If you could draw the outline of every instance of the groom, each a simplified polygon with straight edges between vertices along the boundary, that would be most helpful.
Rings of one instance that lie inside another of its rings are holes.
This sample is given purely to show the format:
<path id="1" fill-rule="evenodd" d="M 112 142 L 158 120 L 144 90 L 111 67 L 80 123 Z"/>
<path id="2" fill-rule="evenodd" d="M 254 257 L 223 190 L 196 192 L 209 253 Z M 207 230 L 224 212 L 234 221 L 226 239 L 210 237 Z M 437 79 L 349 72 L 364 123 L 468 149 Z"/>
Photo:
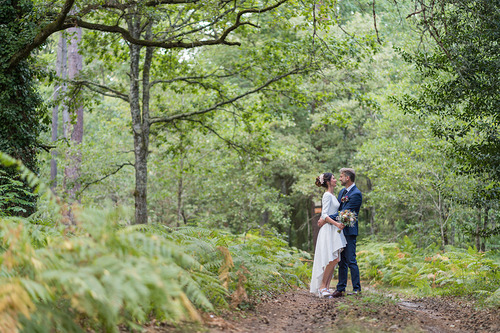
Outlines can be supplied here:
<path id="1" fill-rule="evenodd" d="M 360 277 L 359 270 L 356 259 L 356 238 L 358 234 L 358 219 L 353 227 L 346 226 L 343 230 L 347 243 L 347 245 L 341 253 L 341 260 L 339 264 L 339 280 L 336 290 L 331 296 L 334 297 L 340 297 L 344 296 L 347 283 L 348 273 L 348 268 L 350 269 L 353 291 L 349 295 L 361 293 Z M 359 212 L 362 202 L 362 194 L 355 184 L 355 173 L 354 169 L 348 168 L 341 168 L 339 179 L 344 188 L 339 193 L 338 200 L 340 204 L 338 212 L 330 216 L 333 220 L 337 220 L 339 212 L 349 210 L 356 213 L 357 218 L 359 216 Z"/>

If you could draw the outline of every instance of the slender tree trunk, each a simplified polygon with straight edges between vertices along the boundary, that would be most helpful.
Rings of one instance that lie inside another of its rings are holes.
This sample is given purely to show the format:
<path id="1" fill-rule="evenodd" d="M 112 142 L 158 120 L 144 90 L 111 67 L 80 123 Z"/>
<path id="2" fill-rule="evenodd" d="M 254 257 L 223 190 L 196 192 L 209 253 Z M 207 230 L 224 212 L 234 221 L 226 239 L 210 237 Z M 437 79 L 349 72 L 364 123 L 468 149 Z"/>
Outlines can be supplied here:
<path id="1" fill-rule="evenodd" d="M 183 220 L 183 216 L 182 211 L 183 203 L 182 199 L 183 193 L 183 181 L 184 171 L 183 173 L 184 167 L 184 154 L 182 154 L 181 157 L 180 162 L 180 166 L 178 182 L 177 201 L 177 227 L 181 226 L 180 225 L 181 220 Z"/>
<path id="2" fill-rule="evenodd" d="M 422 226 L 423 222 L 423 215 L 421 214 L 417 215 L 419 216 L 417 226 L 418 233 L 421 235 L 423 234 Z M 418 247 L 422 247 L 423 246 L 422 242 L 422 238 L 424 237 L 417 237 L 417 245 Z"/>
<path id="3" fill-rule="evenodd" d="M 153 48 L 146 48 L 146 55 L 143 67 L 143 77 L 142 81 L 143 87 L 142 112 L 141 112 L 140 89 L 140 57 L 141 46 L 130 44 L 130 90 L 129 95 L 134 141 L 135 167 L 135 178 L 136 182 L 134 195 L 135 199 L 135 224 L 148 224 L 147 197 L 147 163 L 149 139 L 149 75 L 153 52 Z M 132 19 L 128 21 L 129 29 L 133 37 L 139 38 L 141 31 L 141 23 L 140 16 L 136 15 Z M 148 27 L 148 32 L 150 35 L 151 27 Z"/>
<path id="4" fill-rule="evenodd" d="M 269 211 L 267 209 L 262 213 L 262 217 L 260 225 L 262 227 L 268 224 L 269 223 L 269 219 L 270 215 Z"/>
<path id="5" fill-rule="evenodd" d="M 489 216 L 489 212 L 490 208 L 488 207 L 486 207 L 484 211 L 483 224 L 483 229 L 481 230 L 487 230 L 488 226 Z M 481 245 L 481 251 L 484 252 L 486 251 L 485 245 L 486 241 L 484 239 Z"/>
<path id="6" fill-rule="evenodd" d="M 455 246 L 455 240 L 456 232 L 455 225 L 452 224 L 450 228 L 451 229 L 450 234 L 450 244 L 453 246 Z"/>
<path id="7" fill-rule="evenodd" d="M 319 228 L 317 224 L 321 214 L 315 211 L 316 207 L 316 206 L 312 198 L 308 198 L 309 204 L 309 210 L 311 218 L 310 219 L 311 223 L 312 237 L 313 242 L 312 243 L 312 250 L 314 251 L 316 244 L 319 231 Z M 319 209 L 321 209 L 321 206 L 318 206 Z"/>
<path id="8" fill-rule="evenodd" d="M 56 66 L 56 75 L 63 81 L 66 79 L 67 73 L 67 49 L 66 36 L 65 32 L 61 32 L 58 44 Z M 52 148 L 51 157 L 50 185 L 53 192 L 57 186 L 57 150 Z M 59 103 L 56 103 L 52 111 L 52 134 L 51 141 L 56 142 L 58 138 L 59 114 Z M 61 84 L 56 84 L 53 97 L 55 101 L 66 91 L 66 84 L 62 81 Z"/>
<path id="9" fill-rule="evenodd" d="M 441 192 L 438 192 L 438 212 L 439 218 L 440 228 L 442 243 L 443 250 L 445 246 L 448 245 L 448 238 L 446 225 L 446 221 L 443 215 L 444 215 L 443 199 L 441 195 Z"/>
<path id="10" fill-rule="evenodd" d="M 476 226 L 476 231 L 475 238 L 476 248 L 479 252 L 481 248 L 480 230 L 480 226 L 482 222 L 482 210 L 481 208 L 477 208 L 478 212 L 478 220 Z"/>
<path id="11" fill-rule="evenodd" d="M 72 116 L 77 121 L 70 122 L 71 117 L 67 113 L 67 118 L 63 120 L 66 126 L 66 138 L 71 139 L 71 146 L 67 153 L 68 164 L 65 170 L 65 179 L 64 183 L 66 192 L 70 200 L 77 200 L 77 193 L 81 187 L 78 179 L 80 175 L 81 161 L 81 150 L 80 145 L 83 139 L 83 106 L 78 96 L 73 96 L 73 102 L 67 107 L 71 107 L 71 111 Z M 83 34 L 81 28 L 70 28 L 68 31 L 69 40 L 68 51 L 68 79 L 73 80 L 77 78 L 82 68 L 83 62 L 81 54 L 79 52 L 79 43 Z"/>
<path id="12" fill-rule="evenodd" d="M 374 218 L 376 211 L 374 206 L 373 205 L 369 205 L 367 208 L 367 214 L 369 217 L 370 230 L 370 234 L 373 235 L 375 234 L 375 218 Z M 368 192 L 371 192 L 372 190 L 372 183 L 370 178 L 367 178 L 367 188 Z"/>

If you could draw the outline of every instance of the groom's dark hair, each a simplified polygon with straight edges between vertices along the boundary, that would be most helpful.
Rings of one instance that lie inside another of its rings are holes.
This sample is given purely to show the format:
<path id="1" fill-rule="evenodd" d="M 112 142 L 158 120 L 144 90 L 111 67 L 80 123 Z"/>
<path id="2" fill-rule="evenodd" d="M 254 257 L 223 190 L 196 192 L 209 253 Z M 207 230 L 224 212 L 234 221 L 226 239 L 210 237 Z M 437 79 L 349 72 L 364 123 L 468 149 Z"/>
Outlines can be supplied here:
<path id="1" fill-rule="evenodd" d="M 339 172 L 349 177 L 349 178 L 353 183 L 355 180 L 355 170 L 351 168 L 341 168 Z"/>

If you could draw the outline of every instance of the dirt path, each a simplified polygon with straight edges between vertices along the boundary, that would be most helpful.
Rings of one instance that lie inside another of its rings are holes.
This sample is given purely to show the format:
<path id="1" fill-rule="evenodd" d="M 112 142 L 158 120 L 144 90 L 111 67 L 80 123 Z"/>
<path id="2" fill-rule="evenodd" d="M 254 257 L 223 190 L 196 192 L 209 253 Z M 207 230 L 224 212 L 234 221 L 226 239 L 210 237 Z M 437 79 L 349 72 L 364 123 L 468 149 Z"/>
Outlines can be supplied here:
<path id="1" fill-rule="evenodd" d="M 360 296 L 349 296 L 338 299 L 320 299 L 312 295 L 307 290 L 296 290 L 269 299 L 257 305 L 251 310 L 236 312 L 229 312 L 221 316 L 206 316 L 206 326 L 209 333 L 236 333 L 249 332 L 253 333 L 268 332 L 500 332 L 500 310 L 495 309 L 476 311 L 471 303 L 453 298 L 428 298 L 413 300 L 394 300 L 374 292 L 366 291 Z"/>

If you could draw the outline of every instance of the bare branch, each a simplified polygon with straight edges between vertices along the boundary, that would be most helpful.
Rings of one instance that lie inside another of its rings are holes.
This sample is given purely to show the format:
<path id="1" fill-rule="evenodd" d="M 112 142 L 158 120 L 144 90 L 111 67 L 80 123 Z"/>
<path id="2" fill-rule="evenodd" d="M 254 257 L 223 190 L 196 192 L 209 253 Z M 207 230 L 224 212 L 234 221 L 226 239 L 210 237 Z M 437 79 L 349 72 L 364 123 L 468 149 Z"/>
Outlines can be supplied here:
<path id="1" fill-rule="evenodd" d="M 233 11 L 233 9 L 229 9 L 231 10 L 227 10 L 220 15 L 214 18 L 210 23 L 203 25 L 199 26 L 199 28 L 183 32 L 173 36 L 169 36 L 168 40 L 171 40 L 183 37 L 184 36 L 193 34 L 193 33 L 201 31 L 209 27 L 213 26 L 229 13 Z M 184 28 L 191 25 L 197 24 L 199 22 L 194 22 L 194 23 L 187 25 L 180 25 L 179 28 Z M 187 22 L 187 21 L 191 17 L 188 17 L 183 23 Z"/>
<path id="2" fill-rule="evenodd" d="M 175 82 L 180 81 L 198 80 L 210 78 L 217 78 L 217 79 L 230 77 L 241 73 L 249 69 L 250 68 L 249 66 L 241 69 L 235 72 L 229 73 L 228 74 L 216 75 L 217 70 L 211 73 L 206 75 L 196 76 L 178 77 L 176 78 L 165 80 L 155 80 L 151 82 L 151 86 L 162 83 L 166 84 Z"/>
<path id="3" fill-rule="evenodd" d="M 42 149 L 46 151 L 47 153 L 51 153 L 50 152 L 51 149 L 55 149 L 57 147 L 55 146 L 49 145 L 41 143 L 38 143 L 37 146 Z"/>
<path id="4" fill-rule="evenodd" d="M 222 136 L 215 130 L 211 127 L 199 120 L 189 119 L 184 119 L 184 120 L 197 123 L 201 126 L 217 136 L 217 137 L 223 141 L 230 147 L 231 147 L 239 153 L 242 151 L 248 154 L 249 154 L 248 150 L 244 147 L 240 145 L 229 139 L 225 138 Z"/>
<path id="5" fill-rule="evenodd" d="M 374 28 L 376 33 L 378 43 L 381 45 L 383 45 L 382 44 L 379 37 L 379 32 L 377 26 L 376 14 L 375 5 L 375 0 L 373 0 L 372 3 L 372 8 L 374 24 Z"/>
<path id="6" fill-rule="evenodd" d="M 109 97 L 118 98 L 123 100 L 129 103 L 129 99 L 128 95 L 119 91 L 103 85 L 88 81 L 81 80 L 79 81 L 72 81 L 70 82 L 76 85 L 81 85 L 86 87 L 93 91 Z"/>
<path id="7" fill-rule="evenodd" d="M 181 4 L 196 3 L 200 1 L 198 0 L 155 0 L 147 2 L 143 5 L 148 6 L 155 6 L 165 4 Z"/>
<path id="8" fill-rule="evenodd" d="M 406 16 L 406 19 L 410 18 L 412 16 L 417 15 L 423 12 L 424 10 L 425 12 L 425 8 L 422 9 L 418 11 L 416 11 Z"/>
<path id="9" fill-rule="evenodd" d="M 132 163 L 128 162 L 117 166 L 117 169 L 106 175 L 96 180 L 91 182 L 85 183 L 83 187 L 79 192 L 80 195 L 86 188 L 87 188 L 91 185 L 99 182 L 117 173 L 124 167 L 127 166 L 134 166 Z"/>
<path id="10" fill-rule="evenodd" d="M 248 22 L 240 22 L 241 18 L 244 14 L 253 13 L 261 13 L 265 12 L 270 11 L 278 7 L 284 3 L 288 1 L 289 0 L 281 0 L 274 5 L 261 9 L 253 8 L 244 10 L 239 12 L 237 15 L 235 24 L 224 31 L 225 32 L 221 35 L 221 39 L 224 40 L 229 34 L 231 32 L 240 26 L 244 24 L 251 24 Z"/>
<path id="11" fill-rule="evenodd" d="M 215 110 L 224 105 L 230 104 L 249 95 L 259 91 L 265 88 L 273 83 L 278 81 L 290 75 L 297 74 L 305 68 L 297 68 L 286 73 L 276 77 L 272 78 L 262 85 L 230 99 L 218 103 L 208 108 L 201 110 L 190 112 L 178 114 L 166 117 L 161 117 L 151 118 L 150 122 L 151 124 L 163 122 L 170 122 L 177 119 L 185 119 L 193 116 L 198 115 L 204 114 Z"/>

